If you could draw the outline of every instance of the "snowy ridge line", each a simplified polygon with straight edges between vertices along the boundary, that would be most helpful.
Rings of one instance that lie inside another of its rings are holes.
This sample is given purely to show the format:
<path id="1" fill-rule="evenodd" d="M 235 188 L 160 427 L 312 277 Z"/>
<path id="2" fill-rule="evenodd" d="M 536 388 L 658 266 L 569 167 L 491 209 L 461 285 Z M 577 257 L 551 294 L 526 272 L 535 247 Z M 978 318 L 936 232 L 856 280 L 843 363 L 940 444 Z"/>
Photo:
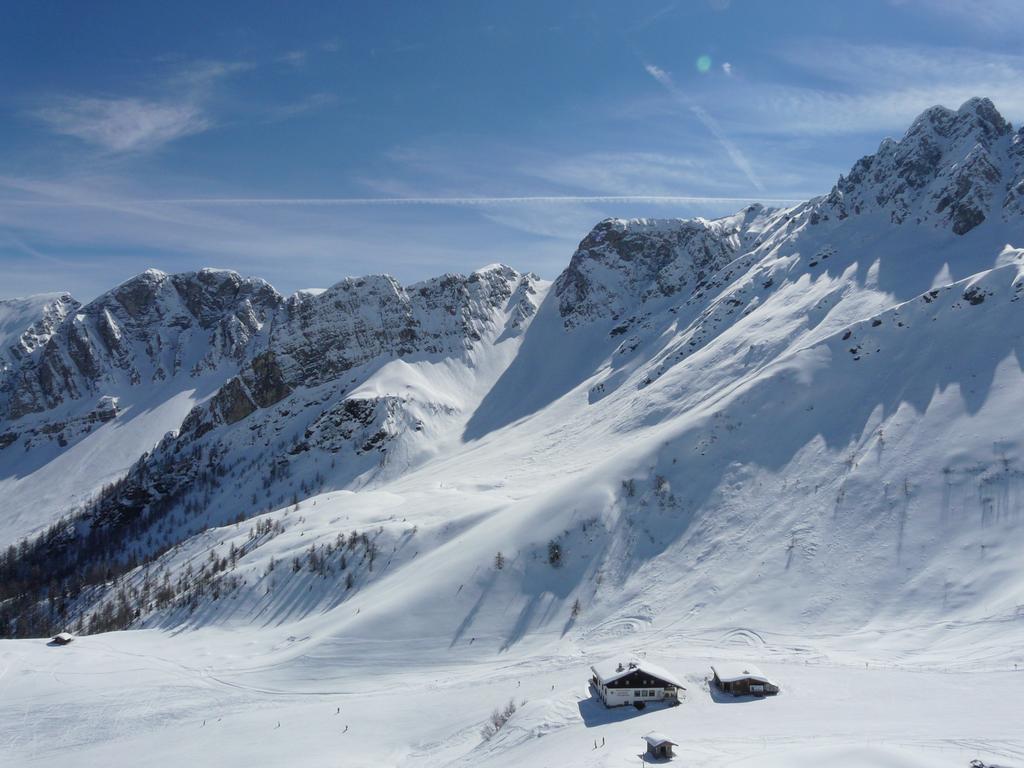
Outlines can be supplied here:
<path id="1" fill-rule="evenodd" d="M 1013 287 L 1015 295 L 1009 300 L 1016 303 L 1024 291 L 1024 281 L 1019 280 L 1024 274 L 1024 249 L 1008 248 L 1001 256 L 1014 252 L 1019 263 L 1007 263 L 973 274 L 951 283 L 937 286 L 912 298 L 893 305 L 876 314 L 856 321 L 841 329 L 802 347 L 795 348 L 780 358 L 753 372 L 754 376 L 776 364 L 783 365 L 792 358 L 816 349 L 823 345 L 855 339 L 857 329 L 878 327 L 880 322 L 900 315 L 900 311 L 912 308 L 921 309 L 920 304 L 924 303 L 932 313 L 927 317 L 932 317 L 943 307 L 936 302 L 939 297 L 961 288 L 966 289 L 948 302 L 947 307 L 962 300 L 972 305 L 969 295 L 974 296 L 969 289 L 982 285 L 988 285 L 989 281 L 1008 273 L 1015 272 L 1016 276 L 1007 283 L 998 283 L 997 287 L 1006 290 Z M 977 294 L 983 298 L 994 294 Z"/>

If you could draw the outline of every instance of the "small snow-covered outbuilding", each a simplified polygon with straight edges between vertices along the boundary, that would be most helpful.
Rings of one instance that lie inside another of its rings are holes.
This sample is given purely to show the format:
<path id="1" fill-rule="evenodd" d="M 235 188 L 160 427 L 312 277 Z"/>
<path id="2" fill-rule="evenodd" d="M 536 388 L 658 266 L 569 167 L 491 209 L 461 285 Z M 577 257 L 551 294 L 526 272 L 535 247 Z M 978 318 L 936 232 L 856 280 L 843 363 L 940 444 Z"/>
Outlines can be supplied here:
<path id="1" fill-rule="evenodd" d="M 678 745 L 663 734 L 656 732 L 652 732 L 643 737 L 647 745 L 647 754 L 657 759 L 667 759 L 674 757 L 673 747 Z"/>
<path id="2" fill-rule="evenodd" d="M 736 696 L 745 695 L 761 696 L 776 695 L 779 691 L 779 687 L 774 683 L 757 667 L 752 664 L 729 662 L 711 666 L 714 674 L 713 682 L 722 691 Z"/>
<path id="3" fill-rule="evenodd" d="M 622 660 L 613 658 L 593 665 L 591 682 L 607 707 L 662 701 L 678 703 L 680 691 L 685 689 L 676 677 L 666 670 L 645 660 L 635 659 L 626 659 Z"/>
<path id="4" fill-rule="evenodd" d="M 74 640 L 74 636 L 67 632 L 61 632 L 52 638 L 52 642 L 58 645 L 66 645 Z"/>

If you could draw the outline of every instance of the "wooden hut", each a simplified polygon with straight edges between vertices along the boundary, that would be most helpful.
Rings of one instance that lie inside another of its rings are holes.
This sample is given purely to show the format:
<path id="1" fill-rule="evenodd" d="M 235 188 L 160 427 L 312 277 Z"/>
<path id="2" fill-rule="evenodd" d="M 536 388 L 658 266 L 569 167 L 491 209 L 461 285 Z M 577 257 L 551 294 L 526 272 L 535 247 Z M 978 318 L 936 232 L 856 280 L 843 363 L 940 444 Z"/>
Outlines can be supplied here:
<path id="1" fill-rule="evenodd" d="M 774 683 L 757 667 L 751 664 L 730 662 L 712 666 L 714 684 L 722 691 L 737 696 L 751 695 L 760 697 L 779 694 L 779 687 Z"/>
<path id="2" fill-rule="evenodd" d="M 663 734 L 656 732 L 652 732 L 643 737 L 647 744 L 647 749 L 646 754 L 655 759 L 671 759 L 674 755 L 673 748 L 676 744 Z"/>
<path id="3" fill-rule="evenodd" d="M 66 645 L 74 640 L 74 636 L 67 632 L 61 632 L 52 638 L 51 642 L 57 645 Z"/>

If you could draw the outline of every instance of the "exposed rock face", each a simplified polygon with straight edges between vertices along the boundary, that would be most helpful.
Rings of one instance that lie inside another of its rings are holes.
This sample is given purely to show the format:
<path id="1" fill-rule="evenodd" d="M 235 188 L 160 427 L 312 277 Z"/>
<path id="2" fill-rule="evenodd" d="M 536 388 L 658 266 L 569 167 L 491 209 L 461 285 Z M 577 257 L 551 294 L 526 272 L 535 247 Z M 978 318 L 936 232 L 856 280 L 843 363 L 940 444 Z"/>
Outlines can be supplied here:
<path id="1" fill-rule="evenodd" d="M 120 412 L 116 397 L 104 396 L 91 409 L 79 415 L 45 421 L 34 425 L 27 425 L 23 422 L 15 422 L 7 427 L 8 431 L 0 433 L 0 450 L 19 443 L 24 452 L 48 443 L 55 443 L 61 447 L 66 447 L 89 433 L 94 429 L 117 418 Z"/>
<path id="2" fill-rule="evenodd" d="M 255 356 L 241 372 L 224 385 L 207 406 L 198 407 L 186 422 L 187 430 L 203 433 L 216 424 L 233 424 L 284 399 L 295 390 L 330 383 L 356 367 L 414 355 L 455 356 L 465 354 L 487 333 L 518 332 L 536 311 L 536 277 L 499 265 L 466 276 L 449 274 L 404 288 L 388 275 L 347 279 L 318 295 L 302 293 L 290 297 L 277 314 L 267 350 Z"/>
<path id="3" fill-rule="evenodd" d="M 1007 194 L 1003 206 L 1003 219 L 1008 221 L 1013 217 L 1024 215 L 1024 126 L 1014 136 L 1011 142 L 1009 153 L 1012 163 L 1012 180 L 1009 181 Z"/>
<path id="4" fill-rule="evenodd" d="M 566 328 L 573 328 L 600 319 L 617 320 L 640 303 L 698 289 L 706 278 L 730 262 L 748 242 L 752 223 L 768 213 L 760 206 L 752 206 L 736 216 L 712 221 L 701 219 L 608 219 L 599 223 L 581 242 L 569 265 L 556 282 L 555 289 Z"/>
<path id="5" fill-rule="evenodd" d="M 498 265 L 465 276 L 450 274 L 405 287 L 387 275 L 348 279 L 319 294 L 301 293 L 279 302 L 273 292 L 254 300 L 255 291 L 237 276 L 221 273 L 176 276 L 148 273 L 110 293 L 119 313 L 109 340 L 97 346 L 74 325 L 66 329 L 68 356 L 78 355 L 75 369 L 87 382 L 105 376 L 109 359 L 124 359 L 103 354 L 126 346 L 119 341 L 132 332 L 131 323 L 204 330 L 206 344 L 200 360 L 234 361 L 237 347 L 222 340 L 244 341 L 249 354 L 238 370 L 206 401 L 193 408 L 182 424 L 132 467 L 124 481 L 95 504 L 89 514 L 92 526 L 135 525 L 140 515 L 194 507 L 199 482 L 207 494 L 225 504 L 219 481 L 225 468 L 252 456 L 243 471 L 263 477 L 269 499 L 294 474 L 308 474 L 316 456 L 329 456 L 337 474 L 350 479 L 386 462 L 390 445 L 400 436 L 423 430 L 421 415 L 454 412 L 448 404 L 423 401 L 404 395 L 350 395 L 353 385 L 389 361 L 402 358 L 436 361 L 469 356 L 479 344 L 522 332 L 537 309 L 537 277 Z M 178 299 L 173 314 L 166 311 L 168 290 Z M 112 312 L 105 301 L 103 316 Z"/>
<path id="6" fill-rule="evenodd" d="M 948 227 L 957 235 L 966 234 L 995 212 L 1019 205 L 1020 189 L 1024 189 L 1020 156 L 1021 135 L 1013 136 L 1012 129 L 989 100 L 975 98 L 955 110 L 934 106 L 917 118 L 901 140 L 885 139 L 875 154 L 861 158 L 815 209 L 813 222 L 834 217 L 841 219 L 864 213 L 884 213 L 893 223 L 916 222 Z"/>
<path id="7" fill-rule="evenodd" d="M 611 335 L 622 335 L 649 315 L 648 302 L 678 296 L 677 305 L 688 304 L 729 279 L 731 270 L 721 271 L 735 259 L 764 256 L 777 246 L 791 247 L 793 235 L 805 226 L 836 226 L 850 217 L 872 214 L 885 216 L 890 223 L 928 225 L 963 236 L 993 218 L 1009 222 L 1024 216 L 1024 129 L 1015 133 L 988 99 L 970 99 L 957 110 L 936 106 L 921 113 L 900 141 L 885 139 L 875 154 L 860 159 L 846 176 L 841 176 L 829 194 L 785 212 L 752 206 L 737 215 L 712 221 L 701 219 L 610 219 L 600 222 L 581 242 L 570 263 L 554 285 L 564 325 L 568 330 L 600 320 L 616 322 Z M 826 245 L 810 260 L 815 267 L 830 251 Z"/>
<path id="8" fill-rule="evenodd" d="M 43 343 L 27 349 L 7 379 L 5 403 L 0 404 L 0 415 L 13 420 L 30 413 L 48 410 L 67 400 L 107 394 L 108 390 L 165 380 L 180 375 L 195 376 L 207 370 L 215 370 L 225 362 L 241 363 L 253 350 L 255 338 L 283 299 L 263 280 L 243 278 L 234 272 L 210 270 L 171 276 L 152 269 L 132 279 L 74 312 L 67 312 Z"/>
<path id="9" fill-rule="evenodd" d="M 80 305 L 73 297 L 65 293 L 0 301 L 0 398 L 3 393 L 5 379 L 9 371 L 18 366 L 22 360 L 30 356 L 45 345 L 68 315 L 76 311 Z"/>
<path id="10" fill-rule="evenodd" d="M 284 375 L 272 351 L 268 351 L 256 356 L 242 373 L 229 381 L 215 396 L 210 408 L 221 417 L 224 423 L 233 424 L 248 416 L 259 408 L 269 407 L 291 394 L 292 389 L 284 380 Z"/>
<path id="11" fill-rule="evenodd" d="M 277 355 L 289 384 L 315 385 L 374 359 L 402 357 L 417 353 L 439 355 L 465 353 L 496 321 L 496 312 L 510 311 L 510 325 L 523 324 L 537 309 L 528 299 L 538 278 L 534 275 L 521 275 L 510 267 L 498 266 L 465 276 L 450 274 L 405 287 L 387 275 L 344 280 L 319 295 L 297 294 L 288 300 L 271 336 L 270 347 Z"/>
<path id="12" fill-rule="evenodd" d="M 334 454 L 349 449 L 358 455 L 375 450 L 386 450 L 386 443 L 398 435 L 403 421 L 403 403 L 396 397 L 391 396 L 380 398 L 347 398 L 323 413 L 305 430 L 304 439 L 290 453 L 295 454 L 308 451 L 312 445 Z"/>

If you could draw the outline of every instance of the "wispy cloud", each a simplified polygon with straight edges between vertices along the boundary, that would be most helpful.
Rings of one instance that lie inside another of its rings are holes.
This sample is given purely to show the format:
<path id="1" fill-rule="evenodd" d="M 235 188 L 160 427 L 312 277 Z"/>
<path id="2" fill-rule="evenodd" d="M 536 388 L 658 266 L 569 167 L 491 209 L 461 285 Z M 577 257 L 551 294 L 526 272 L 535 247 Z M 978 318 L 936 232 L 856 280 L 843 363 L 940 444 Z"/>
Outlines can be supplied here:
<path id="1" fill-rule="evenodd" d="M 676 12 L 678 6 L 678 2 L 671 2 L 665 6 L 641 18 L 633 24 L 632 29 L 636 31 L 645 29 L 668 16 Z"/>
<path id="2" fill-rule="evenodd" d="M 306 64 L 308 56 L 307 52 L 303 50 L 292 50 L 278 57 L 277 61 L 288 65 L 297 68 L 304 66 Z"/>
<path id="3" fill-rule="evenodd" d="M 208 130 L 215 122 L 206 110 L 215 85 L 226 77 L 251 68 L 251 64 L 239 62 L 195 61 L 182 64 L 149 89 L 163 94 L 160 98 L 65 95 L 53 96 L 29 113 L 55 133 L 74 137 L 110 153 L 125 153 L 150 151 L 181 138 Z"/>
<path id="4" fill-rule="evenodd" d="M 495 239 L 493 225 L 485 212 L 500 213 L 501 208 L 451 203 L 451 215 L 440 217 L 433 202 L 415 202 L 379 211 L 370 200 L 358 201 L 359 213 L 343 217 L 334 201 L 326 209 L 321 201 L 261 201 L 159 200 L 133 195 L 104 179 L 40 180 L 0 176 L 0 255 L 5 277 L 0 296 L 69 288 L 84 299 L 149 265 L 172 271 L 210 266 L 226 267 L 265 277 L 285 291 L 308 285 L 328 285 L 347 275 L 373 273 L 385 269 L 407 281 L 454 269 L 468 270 L 497 259 L 552 275 L 571 254 L 569 239 L 581 235 L 575 231 L 532 243 L 528 250 L 512 236 Z M 72 263 L 58 273 L 40 271 L 40 254 L 72 254 Z M 90 263 L 98 250 L 103 252 L 101 265 Z M 552 207 L 546 203 L 529 203 L 539 210 Z M 10 194 L 24 198 L 21 204 L 9 201 Z"/>
<path id="5" fill-rule="evenodd" d="M 723 174 L 718 163 L 710 163 L 694 155 L 681 156 L 658 152 L 621 151 L 617 152 L 593 152 L 559 155 L 532 160 L 522 167 L 524 173 L 571 190 L 585 190 L 592 193 L 671 195 L 680 194 L 686 191 L 699 191 L 705 193 L 734 192 L 745 183 L 728 169 Z"/>
<path id="6" fill-rule="evenodd" d="M 688 109 L 701 123 L 715 139 L 736 166 L 757 190 L 761 191 L 765 188 L 747 158 L 731 139 L 727 137 L 716 119 L 702 107 L 697 104 L 678 88 L 667 71 L 653 64 L 647 64 L 644 69 L 668 91 L 673 98 Z"/>
<path id="7" fill-rule="evenodd" d="M 337 94 L 325 93 L 315 93 L 297 101 L 268 108 L 269 121 L 280 121 L 290 119 L 297 116 L 317 111 L 335 104 L 338 100 Z"/>
<path id="8" fill-rule="evenodd" d="M 752 134 L 787 136 L 820 136 L 865 133 L 902 132 L 922 110 L 937 104 L 955 108 L 972 96 L 988 96 L 1007 117 L 1017 120 L 1024 116 L 1024 93 L 1019 85 L 1024 79 L 1024 56 L 986 52 L 974 49 L 915 46 L 857 45 L 831 39 L 788 43 L 777 54 L 789 64 L 802 69 L 827 84 L 816 87 L 774 83 L 734 81 L 735 87 L 719 101 L 735 129 Z"/>
<path id="9" fill-rule="evenodd" d="M 229 61 L 201 59 L 182 63 L 177 70 L 170 73 L 158 86 L 182 91 L 193 96 L 202 96 L 208 94 L 211 88 L 227 78 L 256 68 L 256 63 L 243 61 Z"/>
<path id="10" fill-rule="evenodd" d="M 132 98 L 113 99 L 97 98 L 63 97 L 48 106 L 35 110 L 34 115 L 56 133 L 73 136 L 110 152 L 129 152 L 153 149 L 176 139 L 204 131 L 210 126 L 210 122 L 199 107 L 190 103 L 161 103 Z"/>
<path id="11" fill-rule="evenodd" d="M 329 284 L 347 274 L 364 274 L 385 268 L 403 279 L 417 279 L 452 269 L 472 269 L 488 261 L 502 260 L 552 277 L 564 266 L 579 238 L 599 219 L 612 215 L 720 215 L 737 209 L 750 200 L 741 197 L 569 195 L 486 196 L 391 198 L 359 197 L 280 198 L 211 196 L 155 196 L 116 179 L 98 177 L 44 180 L 0 175 L 0 254 L 8 280 L 0 288 L 0 295 L 69 287 L 86 295 L 152 264 L 170 271 L 208 266 L 229 267 L 268 278 L 286 290 L 304 285 Z M 38 264 L 38 253 L 70 257 L 76 268 L 62 269 L 60 276 L 31 275 L 30 263 Z M 97 251 L 104 253 L 100 269 L 88 263 Z M 14 283 L 11 276 L 21 263 L 28 270 Z M 504 229 L 496 238 L 495 223 Z"/>
<path id="12" fill-rule="evenodd" d="M 395 148 L 387 153 L 386 162 L 357 177 L 362 187 L 374 198 L 456 198 L 509 199 L 530 198 L 615 200 L 657 198 L 694 201 L 716 198 L 722 201 L 774 198 L 806 198 L 805 189 L 817 194 L 819 186 L 806 184 L 806 174 L 793 172 L 797 164 L 772 162 L 764 167 L 772 176 L 772 192 L 754 189 L 746 175 L 716 151 L 716 140 L 702 135 L 687 137 L 685 152 L 622 149 L 582 152 L 568 148 L 543 150 L 506 144 L 464 142 L 457 150 L 445 144 L 427 142 Z M 645 143 L 677 149 L 679 137 L 674 134 L 663 140 Z M 632 146 L 636 141 L 630 137 L 625 140 Z M 707 129 L 698 123 L 701 135 Z M 831 183 L 832 170 L 826 176 Z"/>
<path id="13" fill-rule="evenodd" d="M 1024 5 L 1018 0 L 890 0 L 891 4 L 898 7 L 903 6 L 917 10 L 921 10 L 954 19 L 958 22 L 991 34 L 1002 36 L 1018 36 L 1021 23 L 1024 23 Z"/>

